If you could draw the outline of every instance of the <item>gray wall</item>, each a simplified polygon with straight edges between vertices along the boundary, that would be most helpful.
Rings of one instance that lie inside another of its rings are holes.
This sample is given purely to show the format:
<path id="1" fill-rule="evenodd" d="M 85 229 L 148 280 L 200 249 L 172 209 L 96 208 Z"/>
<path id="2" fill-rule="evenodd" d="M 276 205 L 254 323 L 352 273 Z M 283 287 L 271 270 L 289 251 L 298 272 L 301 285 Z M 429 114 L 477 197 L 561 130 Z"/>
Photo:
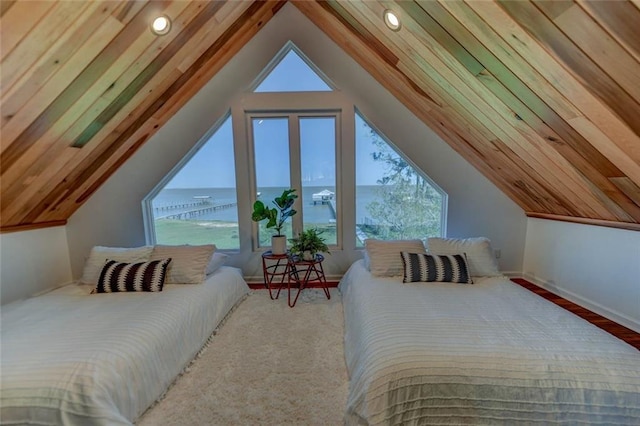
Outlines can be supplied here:
<path id="1" fill-rule="evenodd" d="M 284 44 L 290 39 L 353 101 L 364 115 L 449 194 L 448 236 L 488 236 L 502 253 L 499 263 L 503 271 L 522 271 L 527 219 L 522 210 L 493 185 L 402 105 L 293 6 L 288 3 L 240 53 L 98 190 L 69 220 L 67 232 L 73 277 L 81 275 L 84 259 L 93 245 L 133 246 L 145 244 L 141 201 L 203 135 L 228 109 L 235 94 L 249 86 L 255 77 Z M 328 275 L 336 277 L 342 274 L 351 262 L 361 256 L 358 251 L 331 256 L 327 263 Z M 242 253 L 232 258 L 230 263 L 243 268 L 246 277 L 260 276 L 259 256 Z"/>
<path id="2" fill-rule="evenodd" d="M 61 226 L 10 233 L 0 234 L 0 305 L 29 297 L 48 290 L 71 282 L 71 271 L 65 227 Z"/>
<path id="3" fill-rule="evenodd" d="M 526 278 L 578 304 L 639 332 L 640 332 L 640 232 L 627 230 L 530 218 L 528 222 L 524 266 L 524 274 Z"/>

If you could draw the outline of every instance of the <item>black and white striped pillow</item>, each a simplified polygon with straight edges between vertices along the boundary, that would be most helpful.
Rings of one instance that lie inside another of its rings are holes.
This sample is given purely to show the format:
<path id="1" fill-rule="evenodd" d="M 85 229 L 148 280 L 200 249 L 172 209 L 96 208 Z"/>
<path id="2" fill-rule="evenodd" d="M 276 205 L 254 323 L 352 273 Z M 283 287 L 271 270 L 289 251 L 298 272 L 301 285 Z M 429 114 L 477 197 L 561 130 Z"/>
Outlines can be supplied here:
<path id="1" fill-rule="evenodd" d="M 108 260 L 102 269 L 95 292 L 100 293 L 123 292 L 157 292 L 162 291 L 169 263 L 171 262 L 171 258 L 139 263 L 123 263 L 113 260 Z"/>
<path id="2" fill-rule="evenodd" d="M 404 283 L 413 282 L 447 282 L 473 284 L 471 278 L 465 255 L 464 254 L 446 255 L 433 255 L 421 253 L 416 253 L 400 252 L 404 266 Z"/>

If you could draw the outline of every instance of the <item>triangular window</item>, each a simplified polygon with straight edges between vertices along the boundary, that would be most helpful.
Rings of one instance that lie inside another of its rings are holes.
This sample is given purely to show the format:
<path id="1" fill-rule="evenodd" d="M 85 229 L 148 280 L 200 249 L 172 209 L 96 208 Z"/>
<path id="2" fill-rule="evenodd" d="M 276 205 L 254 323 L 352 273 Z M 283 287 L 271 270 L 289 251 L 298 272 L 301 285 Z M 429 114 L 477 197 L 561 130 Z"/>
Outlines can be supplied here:
<path id="1" fill-rule="evenodd" d="M 145 225 L 147 232 L 147 240 L 155 244 L 190 244 L 194 245 L 215 243 L 218 249 L 239 250 L 239 233 L 234 150 L 231 116 L 227 115 L 205 135 L 183 159 L 144 200 L 143 204 L 147 218 Z"/>
<path id="2" fill-rule="evenodd" d="M 439 237 L 444 234 L 446 213 L 446 193 L 395 148 L 388 139 L 367 122 L 361 114 L 356 112 L 355 116 L 356 130 L 356 223 L 357 245 L 362 246 L 365 239 L 372 238 L 387 240 L 412 239 L 425 239 L 429 237 Z"/>
<path id="3" fill-rule="evenodd" d="M 254 92 L 298 92 L 321 91 L 331 91 L 333 90 L 321 75 L 320 71 L 315 68 L 293 44 L 289 42 L 274 59 L 265 71 L 266 76 L 260 78 L 256 88 Z"/>

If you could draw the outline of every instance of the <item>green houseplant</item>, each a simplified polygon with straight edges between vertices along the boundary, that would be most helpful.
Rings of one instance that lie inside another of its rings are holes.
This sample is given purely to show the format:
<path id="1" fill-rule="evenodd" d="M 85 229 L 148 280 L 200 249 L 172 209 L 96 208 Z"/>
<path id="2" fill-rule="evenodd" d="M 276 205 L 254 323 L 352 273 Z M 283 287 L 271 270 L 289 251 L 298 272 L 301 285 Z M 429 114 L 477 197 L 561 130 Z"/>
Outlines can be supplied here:
<path id="1" fill-rule="evenodd" d="M 317 253 L 322 252 L 329 253 L 329 250 L 324 238 L 320 235 L 325 231 L 318 230 L 317 228 L 310 228 L 302 232 L 295 238 L 290 239 L 289 241 L 292 245 L 290 250 L 292 254 L 299 256 L 304 260 L 314 260 Z"/>
<path id="2" fill-rule="evenodd" d="M 262 201 L 258 200 L 254 203 L 253 207 L 252 220 L 258 222 L 267 219 L 266 228 L 274 228 L 276 232 L 272 237 L 272 250 L 273 254 L 286 254 L 286 245 L 287 239 L 282 233 L 282 229 L 286 220 L 290 217 L 294 216 L 297 212 L 293 207 L 294 202 L 298 197 L 295 193 L 296 189 L 285 189 L 283 193 L 272 201 L 275 207 L 271 208 L 265 205 Z"/>

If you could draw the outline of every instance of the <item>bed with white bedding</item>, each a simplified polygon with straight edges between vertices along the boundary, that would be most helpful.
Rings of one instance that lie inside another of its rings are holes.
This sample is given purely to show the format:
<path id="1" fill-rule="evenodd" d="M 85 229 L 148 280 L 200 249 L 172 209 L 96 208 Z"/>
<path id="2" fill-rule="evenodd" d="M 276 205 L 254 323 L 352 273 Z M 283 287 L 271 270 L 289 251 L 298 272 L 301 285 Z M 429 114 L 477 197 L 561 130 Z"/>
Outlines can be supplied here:
<path id="1" fill-rule="evenodd" d="M 134 292 L 103 294 L 89 294 L 92 286 L 72 284 L 40 296 L 2 306 L 0 417 L 2 424 L 31 424 L 48 425 L 73 424 L 118 425 L 131 424 L 162 394 L 205 344 L 212 333 L 232 308 L 244 298 L 249 289 L 238 269 L 223 266 L 205 279 L 204 283 L 191 285 L 167 284 L 161 292 Z"/>
<path id="2" fill-rule="evenodd" d="M 346 424 L 392 425 L 457 424 L 581 424 L 640 425 L 640 351 L 576 316 L 501 277 L 474 278 L 474 284 L 457 284 L 441 282 L 402 283 L 403 277 L 375 277 L 361 260 L 354 263 L 340 283 L 345 316 L 345 352 L 350 381 L 350 388 L 345 419 Z"/>

